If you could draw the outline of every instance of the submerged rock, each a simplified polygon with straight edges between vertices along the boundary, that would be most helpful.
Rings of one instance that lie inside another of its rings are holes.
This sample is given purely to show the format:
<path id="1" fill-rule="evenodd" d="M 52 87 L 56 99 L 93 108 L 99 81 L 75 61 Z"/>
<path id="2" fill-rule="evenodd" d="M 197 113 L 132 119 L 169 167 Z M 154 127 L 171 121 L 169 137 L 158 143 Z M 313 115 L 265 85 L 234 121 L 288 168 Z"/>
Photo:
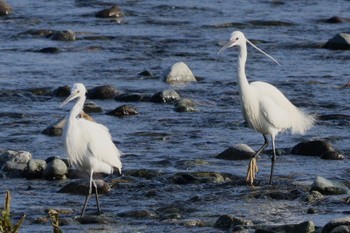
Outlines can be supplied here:
<path id="1" fill-rule="evenodd" d="M 99 113 L 103 112 L 103 111 L 102 107 L 101 107 L 95 103 L 90 101 L 86 102 L 85 102 L 83 110 L 84 110 L 83 114 L 80 116 L 88 120 L 92 117 L 88 116 L 87 115 L 86 113 Z"/>
<path id="2" fill-rule="evenodd" d="M 229 229 L 234 227 L 235 226 L 239 225 L 246 226 L 252 226 L 253 224 L 251 221 L 239 219 L 239 218 L 229 215 L 221 215 L 217 220 L 214 225 L 215 228 L 225 229 Z"/>
<path id="3" fill-rule="evenodd" d="M 52 180 L 58 180 L 67 178 L 64 176 L 67 174 L 68 170 L 68 168 L 65 162 L 58 158 L 55 158 L 50 161 L 47 161 L 47 163 L 46 167 L 43 172 L 43 176 L 45 179 Z"/>
<path id="4" fill-rule="evenodd" d="M 168 83 L 174 83 L 191 82 L 195 82 L 197 81 L 192 72 L 186 64 L 182 62 L 177 62 L 163 72 L 163 80 Z"/>
<path id="5" fill-rule="evenodd" d="M 334 17 L 329 18 L 324 21 L 326 23 L 333 23 L 331 24 L 339 23 L 350 22 L 350 18 L 346 18 L 337 16 L 332 16 Z"/>
<path id="6" fill-rule="evenodd" d="M 107 115 L 110 115 L 120 117 L 131 115 L 136 115 L 138 114 L 137 109 L 131 106 L 125 105 L 121 105 L 123 106 L 118 107 L 115 109 L 111 111 L 107 112 Z"/>
<path id="7" fill-rule="evenodd" d="M 338 160 L 343 158 L 342 152 L 340 151 L 335 150 L 331 143 L 328 142 L 324 140 L 310 140 L 312 141 L 308 141 L 302 142 L 294 146 L 291 151 L 291 154 L 299 155 L 316 156 L 320 156 L 321 158 L 328 159 L 336 159 Z"/>
<path id="8" fill-rule="evenodd" d="M 63 31 L 53 31 L 51 34 L 47 35 L 48 38 L 52 40 L 63 41 L 74 41 L 76 38 L 75 32 L 74 32 L 71 30 L 67 30 Z"/>
<path id="9" fill-rule="evenodd" d="M 197 111 L 195 102 L 189 99 L 185 98 L 184 99 L 180 99 L 175 105 L 175 111 L 178 112 L 195 112 Z"/>
<path id="10" fill-rule="evenodd" d="M 274 226 L 258 226 L 258 229 L 255 231 L 258 232 L 264 232 L 264 231 L 257 231 L 260 230 L 265 230 L 266 233 L 267 232 L 274 232 L 293 233 L 314 233 L 315 231 L 315 224 L 311 221 L 308 221 L 297 224 L 290 224 Z"/>
<path id="11" fill-rule="evenodd" d="M 180 95 L 174 90 L 166 90 L 155 93 L 152 97 L 151 95 L 150 101 L 153 102 L 159 103 L 172 102 L 180 100 Z"/>
<path id="12" fill-rule="evenodd" d="M 53 92 L 53 96 L 58 97 L 68 97 L 70 94 L 71 89 L 70 86 L 66 85 L 65 86 L 61 86 L 54 90 Z"/>
<path id="13" fill-rule="evenodd" d="M 250 147 L 245 144 L 237 144 L 233 146 L 228 148 L 216 156 L 216 158 L 220 159 L 229 160 L 247 160 L 253 157 L 255 153 L 255 151 Z"/>
<path id="14" fill-rule="evenodd" d="M 56 47 L 47 47 L 43 48 L 37 51 L 37 52 L 42 53 L 52 54 L 56 54 L 60 52 L 60 49 Z"/>
<path id="15" fill-rule="evenodd" d="M 66 121 L 65 117 L 63 117 L 54 123 L 50 125 L 42 131 L 43 134 L 51 136 L 61 136 L 63 132 L 63 128 L 64 126 Z"/>
<path id="16" fill-rule="evenodd" d="M 110 222 L 106 217 L 102 216 L 93 216 L 89 215 L 91 216 L 78 217 L 74 219 L 79 222 L 81 224 L 109 224 Z"/>
<path id="17" fill-rule="evenodd" d="M 102 85 L 89 90 L 88 93 L 88 98 L 95 99 L 112 99 L 116 97 L 118 92 L 116 88 L 114 86 L 110 85 Z"/>
<path id="18" fill-rule="evenodd" d="M 4 0 L 0 0 L 0 16 L 4 16 L 11 15 L 13 12 L 12 7 Z"/>
<path id="19" fill-rule="evenodd" d="M 129 102 L 134 102 L 143 101 L 149 99 L 149 96 L 143 95 L 145 94 L 133 93 L 124 93 L 119 95 L 114 99 L 118 101 Z"/>
<path id="20" fill-rule="evenodd" d="M 158 217 L 157 213 L 153 211 L 145 210 L 132 210 L 130 211 L 123 212 L 116 214 L 120 217 L 140 218 L 153 218 Z"/>
<path id="21" fill-rule="evenodd" d="M 339 33 L 329 40 L 327 42 L 324 46 L 324 48 L 336 50 L 350 50 L 350 34 L 344 33 Z"/>
<path id="22" fill-rule="evenodd" d="M 311 186 L 310 191 L 317 191 L 324 195 L 334 195 L 345 194 L 349 194 L 350 192 L 349 188 L 347 187 L 342 183 L 336 181 L 332 181 L 322 177 L 318 176 Z"/>
<path id="23" fill-rule="evenodd" d="M 335 231 L 337 227 L 338 228 L 337 230 L 339 230 L 339 226 L 343 226 L 342 229 L 347 230 L 345 229 L 349 229 L 350 223 L 350 217 L 344 217 L 342 218 L 334 219 L 328 222 L 322 229 L 321 233 L 338 233 L 338 231 Z M 348 231 L 346 231 L 339 231 L 339 232 L 344 233 Z"/>
<path id="24" fill-rule="evenodd" d="M 95 17 L 100 18 L 120 18 L 124 16 L 124 14 L 120 8 L 116 5 L 115 5 L 111 7 L 110 8 L 99 11 L 95 14 Z"/>
<path id="25" fill-rule="evenodd" d="M 37 159 L 32 159 L 27 163 L 26 174 L 27 178 L 30 179 L 35 179 L 42 178 L 44 169 L 46 168 L 47 164 L 45 160 Z"/>
<path id="26" fill-rule="evenodd" d="M 71 182 L 63 187 L 57 192 L 61 193 L 66 193 L 82 195 L 87 195 L 89 190 L 89 180 L 85 179 L 83 180 L 78 180 Z M 97 186 L 98 192 L 100 194 L 105 194 L 111 191 L 111 188 L 104 180 L 100 179 L 94 179 L 95 182 Z M 95 191 L 94 186 L 92 186 L 92 192 L 94 193 Z"/>

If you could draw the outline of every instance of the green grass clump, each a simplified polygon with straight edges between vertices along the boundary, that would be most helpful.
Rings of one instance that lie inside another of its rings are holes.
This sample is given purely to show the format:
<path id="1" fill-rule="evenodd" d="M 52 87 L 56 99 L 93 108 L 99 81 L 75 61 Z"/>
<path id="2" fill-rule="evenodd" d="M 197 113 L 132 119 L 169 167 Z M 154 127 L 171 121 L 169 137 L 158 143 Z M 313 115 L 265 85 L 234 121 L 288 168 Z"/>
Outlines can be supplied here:
<path id="1" fill-rule="evenodd" d="M 22 224 L 23 223 L 26 216 L 27 215 L 23 215 L 21 219 L 16 223 L 18 224 L 13 224 L 11 220 L 10 205 L 11 200 L 11 196 L 9 191 L 7 191 L 5 195 L 5 201 L 4 210 L 1 211 L 0 224 L 0 232 L 5 233 L 15 233 L 19 232 L 19 229 Z"/>

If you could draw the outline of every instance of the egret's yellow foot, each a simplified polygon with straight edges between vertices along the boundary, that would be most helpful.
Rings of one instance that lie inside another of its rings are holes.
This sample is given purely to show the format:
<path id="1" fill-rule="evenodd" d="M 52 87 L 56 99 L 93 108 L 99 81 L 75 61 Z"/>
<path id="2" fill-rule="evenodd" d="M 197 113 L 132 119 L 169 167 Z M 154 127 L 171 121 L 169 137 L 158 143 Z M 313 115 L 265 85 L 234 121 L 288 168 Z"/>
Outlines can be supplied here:
<path id="1" fill-rule="evenodd" d="M 258 171 L 257 161 L 255 157 L 251 159 L 249 164 L 247 172 L 246 181 L 248 184 L 252 185 L 256 175 Z"/>

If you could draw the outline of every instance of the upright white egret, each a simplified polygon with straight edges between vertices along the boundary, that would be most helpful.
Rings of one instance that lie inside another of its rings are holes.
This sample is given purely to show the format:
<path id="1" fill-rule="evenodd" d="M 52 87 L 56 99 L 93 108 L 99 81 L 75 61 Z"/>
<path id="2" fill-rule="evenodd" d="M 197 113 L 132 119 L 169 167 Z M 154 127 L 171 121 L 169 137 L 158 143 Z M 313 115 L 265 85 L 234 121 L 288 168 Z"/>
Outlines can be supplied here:
<path id="1" fill-rule="evenodd" d="M 229 40 L 225 46 L 218 52 L 218 54 L 224 50 L 237 45 L 239 51 L 238 58 L 238 82 L 240 97 L 241 108 L 244 118 L 251 128 L 263 134 L 264 140 L 263 146 L 258 150 L 250 161 L 248 168 L 246 180 L 251 186 L 258 171 L 258 168 L 256 162 L 257 157 L 268 145 L 268 140 L 267 135 L 271 136 L 273 155 L 271 159 L 271 170 L 269 184 L 271 185 L 276 158 L 275 145 L 275 139 L 278 133 L 289 129 L 293 133 L 297 133 L 302 134 L 311 127 L 313 126 L 315 119 L 312 115 L 308 115 L 292 104 L 277 88 L 270 84 L 265 82 L 257 81 L 249 83 L 246 77 L 245 70 L 245 66 L 247 58 L 247 42 L 256 49 L 274 61 L 279 64 L 275 59 L 257 47 L 248 40 L 242 32 L 238 31 L 234 31 L 231 35 Z"/>
<path id="2" fill-rule="evenodd" d="M 112 174 L 116 168 L 121 173 L 122 165 L 120 159 L 121 154 L 112 141 L 109 131 L 105 126 L 85 119 L 80 117 L 79 116 L 83 109 L 84 103 L 86 99 L 86 89 L 84 85 L 80 83 L 74 83 L 70 96 L 62 103 L 60 107 L 77 98 L 78 99 L 76 103 L 72 108 L 67 118 L 63 133 L 64 145 L 68 155 L 70 163 L 73 167 L 86 172 L 89 174 L 89 191 L 86 197 L 84 205 L 81 214 L 83 218 L 87 204 L 92 192 L 92 184 L 94 185 L 96 198 L 97 210 L 98 214 L 100 214 L 101 210 L 98 198 L 97 186 L 93 179 L 94 172 L 99 172 L 108 174 Z"/>

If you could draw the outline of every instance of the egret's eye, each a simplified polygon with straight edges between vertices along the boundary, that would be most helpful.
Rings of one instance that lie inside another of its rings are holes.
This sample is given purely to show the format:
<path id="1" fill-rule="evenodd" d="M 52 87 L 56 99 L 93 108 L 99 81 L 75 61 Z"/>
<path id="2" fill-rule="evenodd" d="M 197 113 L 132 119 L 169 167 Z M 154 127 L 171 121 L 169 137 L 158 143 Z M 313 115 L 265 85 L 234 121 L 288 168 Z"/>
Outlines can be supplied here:
<path id="1" fill-rule="evenodd" d="M 238 38 L 237 36 L 236 40 L 240 39 Z"/>
<path id="2" fill-rule="evenodd" d="M 79 89 L 77 92 L 78 93 L 80 93 Z"/>

